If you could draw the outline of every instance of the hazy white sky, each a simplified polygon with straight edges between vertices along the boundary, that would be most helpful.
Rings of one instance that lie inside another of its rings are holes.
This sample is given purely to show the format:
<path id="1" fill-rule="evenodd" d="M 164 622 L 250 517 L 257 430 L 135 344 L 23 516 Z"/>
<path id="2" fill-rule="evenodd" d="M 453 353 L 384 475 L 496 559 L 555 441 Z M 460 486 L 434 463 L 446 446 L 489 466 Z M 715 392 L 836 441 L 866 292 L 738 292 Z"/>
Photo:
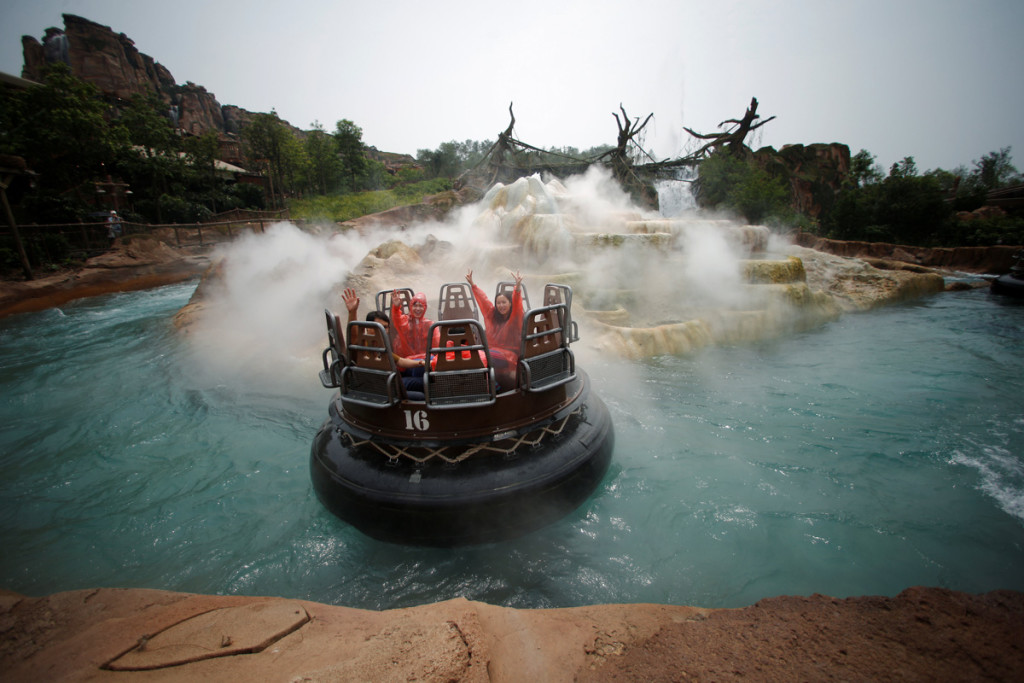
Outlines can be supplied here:
<path id="1" fill-rule="evenodd" d="M 884 166 L 913 155 L 920 171 L 968 165 L 990 151 L 1011 145 L 1016 165 L 1024 171 L 1024 92 L 1018 74 L 1024 62 L 1024 3 L 1019 0 L 792 0 L 780 3 L 743 0 L 521 0 L 505 3 L 470 0 L 294 0 L 288 3 L 257 0 L 1 0 L 0 5 L 0 71 L 20 75 L 23 64 L 21 35 L 42 37 L 47 26 L 63 27 L 62 12 L 78 15 L 130 36 L 137 48 L 168 68 L 178 83 L 189 81 L 205 86 L 220 102 L 259 112 L 275 109 L 282 118 L 303 129 L 318 121 L 331 131 L 336 121 L 347 117 L 362 128 L 364 143 L 388 151 L 412 154 L 450 140 L 492 140 L 507 126 L 509 102 L 515 103 L 516 138 L 539 147 L 614 144 L 617 130 L 612 114 L 622 104 L 633 118 L 654 114 L 645 145 L 660 159 L 684 154 L 689 137 L 681 127 L 712 133 L 721 120 L 741 117 L 752 96 L 758 97 L 761 117 L 776 116 L 753 143 L 778 147 L 788 143 L 843 142 L 854 152 L 866 148 Z"/>

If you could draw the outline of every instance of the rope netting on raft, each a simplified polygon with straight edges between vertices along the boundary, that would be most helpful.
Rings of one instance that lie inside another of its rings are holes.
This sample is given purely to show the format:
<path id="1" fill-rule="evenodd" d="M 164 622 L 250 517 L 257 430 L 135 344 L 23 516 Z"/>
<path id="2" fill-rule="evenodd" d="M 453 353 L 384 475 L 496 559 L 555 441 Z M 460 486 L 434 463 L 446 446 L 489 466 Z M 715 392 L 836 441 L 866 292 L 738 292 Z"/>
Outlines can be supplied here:
<path id="1" fill-rule="evenodd" d="M 342 433 L 349 443 L 350 448 L 370 447 L 386 457 L 392 463 L 397 463 L 402 457 L 422 465 L 435 458 L 449 464 L 455 464 L 481 453 L 487 452 L 509 456 L 524 447 L 536 447 L 547 438 L 560 435 L 571 418 L 580 414 L 584 408 L 580 407 L 560 420 L 524 434 L 495 441 L 456 446 L 429 447 L 384 443 L 371 439 L 360 440 L 347 432 Z"/>

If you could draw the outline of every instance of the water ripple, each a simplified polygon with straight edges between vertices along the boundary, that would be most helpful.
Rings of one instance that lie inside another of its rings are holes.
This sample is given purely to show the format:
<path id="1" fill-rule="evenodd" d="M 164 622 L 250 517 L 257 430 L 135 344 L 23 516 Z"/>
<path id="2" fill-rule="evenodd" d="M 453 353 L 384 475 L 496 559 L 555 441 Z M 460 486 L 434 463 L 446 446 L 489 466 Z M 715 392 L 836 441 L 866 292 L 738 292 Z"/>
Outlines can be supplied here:
<path id="1" fill-rule="evenodd" d="M 0 537 L 0 587 L 33 595 L 92 586 L 135 586 L 199 592 L 280 595 L 379 610 L 459 597 L 518 607 L 558 607 L 607 602 L 641 602 L 736 606 L 777 594 L 894 594 L 911 585 L 940 585 L 973 592 L 1024 586 L 1024 422 L 1017 399 L 1024 393 L 1024 307 L 1003 307 L 982 292 L 958 293 L 842 319 L 826 327 L 769 344 L 709 350 L 688 358 L 661 357 L 642 364 L 605 358 L 587 367 L 616 422 L 616 451 L 607 476 L 590 500 L 563 520 L 520 539 L 461 549 L 409 548 L 370 540 L 325 511 L 312 493 L 307 467 L 311 438 L 325 416 L 328 396 L 311 371 L 306 382 L 295 376 L 296 367 L 318 367 L 319 357 L 266 358 L 258 372 L 201 369 L 169 321 L 195 285 L 101 297 L 0 321 Z"/>

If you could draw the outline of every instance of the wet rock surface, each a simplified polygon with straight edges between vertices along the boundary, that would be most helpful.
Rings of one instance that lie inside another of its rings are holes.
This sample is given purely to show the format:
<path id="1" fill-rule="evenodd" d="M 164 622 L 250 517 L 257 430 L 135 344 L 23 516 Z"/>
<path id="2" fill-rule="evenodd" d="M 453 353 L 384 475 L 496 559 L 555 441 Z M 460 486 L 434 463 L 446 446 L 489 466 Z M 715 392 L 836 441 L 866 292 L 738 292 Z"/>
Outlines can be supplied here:
<path id="1" fill-rule="evenodd" d="M 122 291 L 130 291 L 153 288 L 198 277 L 210 266 L 208 250 L 200 248 L 177 248 L 157 239 L 145 237 L 119 239 L 108 252 L 88 260 L 80 267 L 51 274 L 37 273 L 33 280 L 0 280 L 0 317 L 16 313 L 37 311 L 59 306 L 71 300 Z"/>
<path id="2" fill-rule="evenodd" d="M 976 273 L 1001 274 L 1008 272 L 1014 262 L 1013 255 L 1023 247 L 1002 245 L 978 247 L 928 248 L 877 242 L 846 241 L 823 238 L 807 233 L 799 233 L 795 240 L 798 245 L 840 256 L 901 262 L 928 267 Z"/>

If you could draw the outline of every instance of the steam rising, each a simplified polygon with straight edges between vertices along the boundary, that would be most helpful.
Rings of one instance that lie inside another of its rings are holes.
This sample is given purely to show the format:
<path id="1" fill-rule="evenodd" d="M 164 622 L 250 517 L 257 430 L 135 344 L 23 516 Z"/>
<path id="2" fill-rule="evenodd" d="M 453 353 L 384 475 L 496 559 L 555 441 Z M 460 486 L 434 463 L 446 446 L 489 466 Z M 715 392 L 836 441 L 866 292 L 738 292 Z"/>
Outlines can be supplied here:
<path id="1" fill-rule="evenodd" d="M 430 318 L 435 315 L 440 284 L 462 280 L 469 268 L 485 291 L 492 292 L 497 281 L 510 279 L 510 271 L 521 271 L 536 306 L 545 282 L 563 282 L 575 288 L 574 317 L 584 326 L 582 343 L 573 348 L 585 354 L 607 322 L 633 327 L 679 324 L 711 311 L 740 309 L 749 304 L 739 264 L 754 249 L 764 249 L 768 230 L 685 214 L 668 218 L 637 207 L 603 168 L 592 167 L 585 175 L 544 182 L 538 175 L 491 188 L 480 202 L 454 211 L 447 222 L 358 230 L 305 232 L 288 223 L 276 223 L 263 234 L 250 233 L 221 248 L 222 276 L 207 286 L 202 311 L 188 331 L 203 369 L 225 379 L 241 377 L 268 382 L 278 391 L 315 385 L 321 350 L 326 344 L 323 309 L 328 307 L 344 319 L 346 312 L 339 293 L 349 285 L 361 296 L 360 317 L 372 308 L 375 292 L 399 286 L 427 292 Z"/>

